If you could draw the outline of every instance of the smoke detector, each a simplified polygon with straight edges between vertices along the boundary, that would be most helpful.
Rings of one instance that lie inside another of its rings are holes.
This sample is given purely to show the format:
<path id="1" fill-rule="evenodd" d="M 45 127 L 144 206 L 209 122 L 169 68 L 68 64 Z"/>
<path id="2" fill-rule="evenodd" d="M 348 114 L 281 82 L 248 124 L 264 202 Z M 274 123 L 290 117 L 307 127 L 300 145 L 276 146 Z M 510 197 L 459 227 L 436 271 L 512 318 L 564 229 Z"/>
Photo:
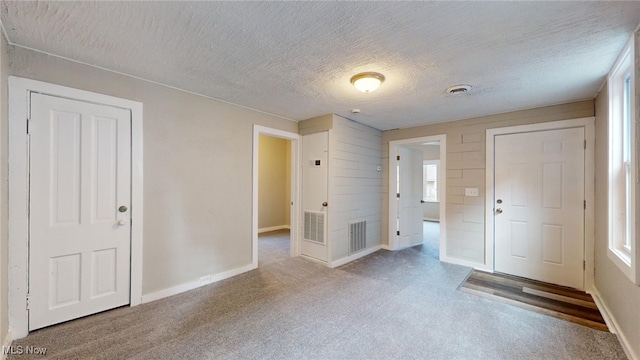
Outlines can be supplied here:
<path id="1" fill-rule="evenodd" d="M 470 91 L 472 87 L 469 85 L 455 85 L 446 89 L 446 93 L 456 95 L 466 93 Z"/>

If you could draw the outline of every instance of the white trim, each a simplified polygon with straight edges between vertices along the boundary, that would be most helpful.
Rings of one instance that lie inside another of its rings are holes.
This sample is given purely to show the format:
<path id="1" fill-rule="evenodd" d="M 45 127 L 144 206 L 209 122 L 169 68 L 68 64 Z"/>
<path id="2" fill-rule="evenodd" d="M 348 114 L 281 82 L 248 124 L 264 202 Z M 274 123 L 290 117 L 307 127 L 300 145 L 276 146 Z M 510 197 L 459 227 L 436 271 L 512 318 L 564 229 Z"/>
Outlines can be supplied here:
<path id="1" fill-rule="evenodd" d="M 300 135 L 286 131 L 258 125 L 254 125 L 253 130 L 253 148 L 252 171 L 252 263 L 254 268 L 258 268 L 258 233 L 260 232 L 258 226 L 258 180 L 259 158 L 259 136 L 264 135 L 286 139 L 291 141 L 291 200 L 292 204 L 290 214 L 290 229 L 295 229 L 290 234 L 290 256 L 300 256 L 300 243 L 299 218 L 300 188 L 299 177 Z"/>
<path id="2" fill-rule="evenodd" d="M 408 139 L 389 141 L 389 163 L 388 167 L 389 177 L 388 232 L 388 244 L 381 247 L 393 251 L 398 249 L 398 237 L 396 234 L 397 229 L 396 220 L 397 209 L 396 186 L 397 179 L 396 168 L 396 158 L 399 152 L 398 147 L 404 145 L 412 145 L 427 142 L 439 141 L 440 147 L 440 162 L 438 178 L 439 187 L 440 239 L 439 253 L 440 261 L 451 262 L 446 255 L 447 251 L 446 232 L 446 174 L 447 170 L 446 151 L 446 134 L 435 135 Z"/>
<path id="3" fill-rule="evenodd" d="M 621 272 L 635 284 L 640 285 L 640 268 L 637 264 L 640 253 L 638 242 L 636 219 L 636 210 L 637 200 L 636 196 L 638 180 L 637 132 L 636 111 L 636 101 L 635 50 L 635 33 L 630 38 L 614 64 L 607 77 L 608 89 L 608 106 L 609 110 L 608 119 L 609 143 L 608 156 L 608 237 L 607 255 L 611 262 L 615 264 Z M 620 175 L 613 172 L 612 166 L 619 165 L 622 161 L 622 150 L 613 148 L 619 144 L 622 137 L 624 92 L 623 88 L 624 78 L 628 71 L 632 82 L 630 89 L 630 134 L 631 139 L 630 150 L 630 166 L 631 184 L 627 190 L 626 182 L 619 182 Z M 620 218 L 621 213 L 625 215 L 625 227 L 628 223 L 630 236 L 630 247 L 627 251 L 621 243 L 625 240 L 618 234 L 627 232 L 620 229 L 620 222 L 613 220 Z M 616 193 L 623 187 L 625 192 L 629 191 L 630 201 L 629 212 L 620 210 L 620 205 L 626 205 L 626 201 L 620 201 Z"/>
<path id="4" fill-rule="evenodd" d="M 440 255 L 440 261 L 452 264 L 464 266 L 473 268 L 473 269 L 485 272 L 492 273 L 494 272 L 492 268 L 487 267 L 485 264 L 473 262 L 468 260 Z"/>
<path id="5" fill-rule="evenodd" d="M 485 188 L 486 192 L 485 205 L 485 267 L 491 271 L 495 271 L 494 254 L 494 221 L 493 217 L 494 201 L 494 144 L 496 135 L 510 134 L 581 127 L 585 128 L 585 138 L 587 142 L 587 147 L 585 151 L 585 197 L 586 203 L 584 237 L 584 258 L 586 265 L 584 272 L 584 288 L 587 292 L 593 289 L 595 259 L 594 248 L 594 226 L 595 202 L 594 198 L 595 178 L 595 117 L 582 118 L 549 122 L 492 129 L 486 131 L 486 175 Z"/>
<path id="6" fill-rule="evenodd" d="M 220 273 L 211 274 L 210 276 L 202 276 L 201 278 L 208 278 L 208 281 L 195 280 L 162 290 L 147 294 L 142 297 L 142 303 L 146 303 L 182 293 L 188 291 L 236 276 L 238 275 L 255 269 L 252 263 L 247 265 Z"/>
<path id="7" fill-rule="evenodd" d="M 344 265 L 350 262 L 366 256 L 374 253 L 382 248 L 380 245 L 367 249 L 346 257 L 344 257 L 338 260 L 334 261 L 332 261 L 329 265 L 329 267 L 334 268 Z"/>
<path id="8" fill-rule="evenodd" d="M 259 228 L 258 231 L 259 234 L 262 233 L 274 231 L 289 229 L 292 228 L 288 225 L 278 225 L 280 226 L 275 226 L 263 228 Z"/>
<path id="9" fill-rule="evenodd" d="M 598 290 L 594 287 L 589 292 L 592 296 L 592 297 L 604 319 L 607 326 L 610 332 L 616 334 L 617 337 L 627 357 L 632 360 L 636 360 L 640 359 L 639 354 L 635 354 L 631 345 L 631 342 L 622 331 L 618 323 L 612 315 L 612 313 L 604 301 L 602 301 L 602 298 Z"/>
<path id="10" fill-rule="evenodd" d="M 24 306 L 27 292 L 28 268 L 28 139 L 25 129 L 29 110 L 29 93 L 35 92 L 127 109 L 131 110 L 132 153 L 131 216 L 132 220 L 131 235 L 131 261 L 130 306 L 140 305 L 142 299 L 143 199 L 143 104 L 139 102 L 18 77 L 10 76 L 8 80 L 9 96 L 9 219 L 8 269 L 9 293 L 9 323 L 15 338 L 22 338 L 28 334 L 28 312 Z"/>
<path id="11" fill-rule="evenodd" d="M 380 244 L 380 247 L 382 250 L 393 251 L 390 246 L 386 244 L 382 244 L 381 246 Z"/>

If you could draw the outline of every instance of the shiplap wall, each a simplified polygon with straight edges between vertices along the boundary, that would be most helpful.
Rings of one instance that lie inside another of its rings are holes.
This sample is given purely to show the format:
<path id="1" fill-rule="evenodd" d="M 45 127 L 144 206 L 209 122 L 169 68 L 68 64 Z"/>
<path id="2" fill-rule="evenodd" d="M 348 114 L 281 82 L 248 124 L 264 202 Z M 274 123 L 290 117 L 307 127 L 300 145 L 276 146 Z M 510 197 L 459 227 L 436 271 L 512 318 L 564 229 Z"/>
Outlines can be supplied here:
<path id="1" fill-rule="evenodd" d="M 403 129 L 382 132 L 383 169 L 382 200 L 382 243 L 387 245 L 389 232 L 388 225 L 388 186 L 389 141 L 443 134 L 447 135 L 446 148 L 446 164 L 441 164 L 442 169 L 446 167 L 446 215 L 447 256 L 453 259 L 459 259 L 465 262 L 485 265 L 484 214 L 485 190 L 485 148 L 486 144 L 485 134 L 487 129 L 594 116 L 594 100 L 545 107 L 476 118 Z M 464 197 L 464 187 L 475 187 L 479 189 L 479 197 Z"/>
<path id="2" fill-rule="evenodd" d="M 367 248 L 372 248 L 381 244 L 381 217 L 380 208 L 382 201 L 382 172 L 376 169 L 381 165 L 382 149 L 382 132 L 333 114 L 333 125 L 329 135 L 329 168 L 329 231 L 332 244 L 332 258 L 334 262 L 349 256 L 349 237 L 348 223 L 366 220 Z"/>

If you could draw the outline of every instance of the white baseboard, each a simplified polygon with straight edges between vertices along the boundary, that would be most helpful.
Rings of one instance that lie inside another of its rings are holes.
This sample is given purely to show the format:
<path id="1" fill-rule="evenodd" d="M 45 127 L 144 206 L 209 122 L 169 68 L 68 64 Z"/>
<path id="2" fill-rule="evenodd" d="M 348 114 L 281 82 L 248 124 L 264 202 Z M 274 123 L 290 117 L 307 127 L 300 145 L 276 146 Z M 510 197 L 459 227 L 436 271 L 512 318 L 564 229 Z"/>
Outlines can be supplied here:
<path id="1" fill-rule="evenodd" d="M 360 258 L 371 254 L 381 249 L 381 245 L 376 246 L 359 252 L 350 256 L 345 257 L 335 261 L 331 262 L 330 266 L 331 268 L 335 268 L 343 265 Z"/>
<path id="2" fill-rule="evenodd" d="M 390 247 L 390 246 L 386 244 L 382 244 L 381 246 L 380 244 L 380 248 L 385 250 L 392 251 L 394 250 Z"/>
<path id="3" fill-rule="evenodd" d="M 466 260 L 448 257 L 443 257 L 441 256 L 439 261 L 452 264 L 465 266 L 473 268 L 477 270 L 488 272 L 493 272 L 493 269 L 484 264 L 474 262 Z"/>
<path id="4" fill-rule="evenodd" d="M 13 340 L 12 335 L 11 329 L 8 329 L 7 333 L 2 343 L 2 350 L 3 350 L 0 354 L 0 360 L 5 360 L 7 355 L 4 350 L 9 348 L 10 347 Z"/>
<path id="5" fill-rule="evenodd" d="M 204 276 L 197 280 L 192 281 L 176 286 L 155 292 L 148 294 L 142 296 L 142 303 L 146 303 L 170 296 L 175 295 L 191 290 L 213 283 L 247 272 L 256 268 L 253 264 L 250 264 L 245 266 L 220 273 Z"/>
<path id="6" fill-rule="evenodd" d="M 291 230 L 289 225 L 278 225 L 280 226 L 275 226 L 263 228 L 259 228 L 258 231 L 259 235 L 261 233 L 280 230 L 287 229 Z"/>
<path id="7" fill-rule="evenodd" d="M 423 221 L 436 222 L 438 222 L 439 224 L 440 220 L 441 219 L 429 218 L 425 217 L 424 216 Z"/>
<path id="8" fill-rule="evenodd" d="M 640 360 L 639 355 L 634 353 L 633 349 L 630 345 L 631 343 L 629 340 L 621 330 L 616 320 L 613 316 L 605 302 L 603 302 L 601 297 L 595 285 L 590 293 L 594 300 L 604 319 L 606 324 L 610 331 L 616 335 L 627 357 L 632 360 Z"/>

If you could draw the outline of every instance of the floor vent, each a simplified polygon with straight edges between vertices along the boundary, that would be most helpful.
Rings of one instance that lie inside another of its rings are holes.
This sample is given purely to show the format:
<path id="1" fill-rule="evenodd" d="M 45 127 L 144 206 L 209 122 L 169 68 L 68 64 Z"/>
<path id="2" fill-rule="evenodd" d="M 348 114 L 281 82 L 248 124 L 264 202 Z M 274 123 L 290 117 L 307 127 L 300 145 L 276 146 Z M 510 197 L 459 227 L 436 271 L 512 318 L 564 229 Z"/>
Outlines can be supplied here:
<path id="1" fill-rule="evenodd" d="M 310 241 L 316 242 L 324 244 L 325 242 L 324 233 L 325 213 L 321 212 L 312 212 L 306 211 L 304 214 L 304 239 Z"/>
<path id="2" fill-rule="evenodd" d="M 366 247 L 366 221 L 362 221 L 358 222 L 349 224 L 349 255 L 365 249 Z"/>

